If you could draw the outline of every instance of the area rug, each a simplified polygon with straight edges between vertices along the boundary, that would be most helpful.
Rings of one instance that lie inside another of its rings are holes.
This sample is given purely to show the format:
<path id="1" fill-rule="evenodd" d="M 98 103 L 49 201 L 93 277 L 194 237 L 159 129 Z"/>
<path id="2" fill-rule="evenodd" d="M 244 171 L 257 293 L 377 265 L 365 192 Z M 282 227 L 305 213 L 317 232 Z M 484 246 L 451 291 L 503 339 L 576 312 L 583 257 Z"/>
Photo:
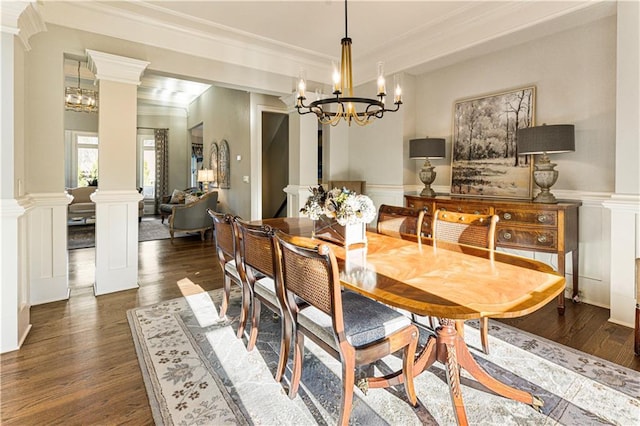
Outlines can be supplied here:
<path id="1" fill-rule="evenodd" d="M 267 309 L 263 309 L 257 347 L 251 352 L 246 351 L 246 339 L 235 338 L 240 299 L 239 292 L 234 291 L 227 317 L 219 321 L 217 313 L 221 299 L 221 290 L 198 294 L 198 303 L 182 298 L 128 311 L 128 318 L 156 425 L 187 424 L 237 424 L 296 425 L 335 424 L 339 416 L 341 364 L 307 339 L 302 379 L 298 396 L 291 401 L 285 393 L 286 380 L 281 384 L 273 380 L 279 348 L 279 320 Z M 470 424 L 491 425 L 580 425 L 603 424 L 640 425 L 640 373 L 557 344 L 497 322 L 490 321 L 490 356 L 482 353 L 477 323 L 467 322 L 465 336 L 475 358 L 484 369 L 507 384 L 532 393 L 545 401 L 540 412 L 528 405 L 503 398 L 486 389 L 463 371 L 462 391 Z M 456 424 L 442 365 L 436 364 L 415 379 L 419 404 L 412 408 L 406 401 L 403 388 L 369 390 L 366 395 L 356 390 L 350 420 L 352 424 L 381 425 Z M 400 368 L 402 360 L 391 355 L 375 366 L 385 372 Z M 290 377 L 291 362 L 285 376 Z"/>
<path id="2" fill-rule="evenodd" d="M 95 224 L 84 224 L 73 224 L 68 226 L 68 249 L 73 249 L 95 247 Z M 143 218 L 138 227 L 139 237 L 138 242 L 166 239 L 170 238 L 168 222 L 162 223 L 160 219 L 150 218 Z M 192 233 L 176 232 L 174 238 L 189 237 L 197 234 Z M 197 233 L 199 239 L 199 233 Z"/>

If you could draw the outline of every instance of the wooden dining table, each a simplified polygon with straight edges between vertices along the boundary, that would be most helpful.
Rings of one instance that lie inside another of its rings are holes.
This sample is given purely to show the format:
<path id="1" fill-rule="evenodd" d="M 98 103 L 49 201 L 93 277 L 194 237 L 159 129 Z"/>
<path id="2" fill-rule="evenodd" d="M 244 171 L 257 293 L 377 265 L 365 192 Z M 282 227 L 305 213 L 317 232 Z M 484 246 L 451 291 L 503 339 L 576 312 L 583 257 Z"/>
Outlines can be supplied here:
<path id="1" fill-rule="evenodd" d="M 448 385 L 457 422 L 464 425 L 468 423 L 460 383 L 460 368 L 464 369 L 481 384 L 499 395 L 528 404 L 537 409 L 544 403 L 534 395 L 504 384 L 490 375 L 476 362 L 464 340 L 456 331 L 455 320 L 477 319 L 482 317 L 505 318 L 522 316 L 535 311 L 555 299 L 565 289 L 565 279 L 547 265 L 535 260 L 505 253 L 407 235 L 402 238 L 395 238 L 367 231 L 367 243 L 347 248 L 327 241 L 338 259 L 341 281 L 344 288 L 420 316 L 431 316 L 439 318 L 439 325 L 418 353 L 413 370 L 417 376 L 437 361 L 445 365 Z M 312 237 L 313 222 L 306 218 L 276 218 L 252 222 L 266 224 L 293 236 Z M 404 377 L 401 371 L 382 377 L 369 379 L 368 388 L 387 387 L 403 383 Z"/>

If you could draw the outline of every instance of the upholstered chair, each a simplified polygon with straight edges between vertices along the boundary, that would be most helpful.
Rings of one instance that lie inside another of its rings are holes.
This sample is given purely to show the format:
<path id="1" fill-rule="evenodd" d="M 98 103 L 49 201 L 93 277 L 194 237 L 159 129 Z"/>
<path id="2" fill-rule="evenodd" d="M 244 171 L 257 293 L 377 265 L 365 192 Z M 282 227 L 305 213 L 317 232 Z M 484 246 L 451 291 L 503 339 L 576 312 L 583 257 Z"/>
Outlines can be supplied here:
<path id="1" fill-rule="evenodd" d="M 208 209 L 214 210 L 217 208 L 218 194 L 217 190 L 205 194 L 201 197 L 193 196 L 194 201 L 185 204 L 177 205 L 172 207 L 172 212 L 169 218 L 169 231 L 172 241 L 176 232 L 199 232 L 201 236 L 201 240 L 205 240 L 205 233 L 212 228 L 211 218 L 207 214 Z"/>
<path id="2" fill-rule="evenodd" d="M 290 236 L 277 230 L 274 236 L 276 256 L 276 285 L 283 285 L 285 298 L 281 302 L 286 308 L 291 321 L 294 352 L 293 359 L 293 368 L 289 392 L 291 399 L 296 396 L 303 366 L 304 336 L 307 336 L 342 363 L 342 397 L 339 424 L 347 425 L 350 417 L 355 383 L 355 370 L 357 366 L 369 364 L 402 349 L 404 385 L 408 400 L 414 406 L 417 402 L 413 380 L 414 359 L 418 340 L 418 329 L 407 317 L 385 305 L 353 292 L 348 291 L 342 292 L 336 258 L 329 245 L 310 239 Z M 298 297 L 308 302 L 310 306 L 300 309 L 293 298 Z"/>

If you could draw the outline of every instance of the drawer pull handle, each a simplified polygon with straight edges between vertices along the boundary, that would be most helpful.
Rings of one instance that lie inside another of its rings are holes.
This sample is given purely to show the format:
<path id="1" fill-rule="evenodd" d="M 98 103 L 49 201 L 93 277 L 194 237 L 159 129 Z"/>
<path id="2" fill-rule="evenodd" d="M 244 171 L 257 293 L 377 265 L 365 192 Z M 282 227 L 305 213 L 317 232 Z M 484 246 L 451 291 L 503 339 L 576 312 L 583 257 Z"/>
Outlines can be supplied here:
<path id="1" fill-rule="evenodd" d="M 475 215 L 479 215 L 480 213 L 477 209 L 474 213 Z"/>
<path id="2" fill-rule="evenodd" d="M 538 218 L 538 222 L 543 223 L 547 222 L 547 218 L 548 219 L 546 215 L 539 215 Z"/>
<path id="3" fill-rule="evenodd" d="M 506 220 L 510 220 L 512 217 L 512 216 L 509 212 L 503 214 L 503 218 Z"/>
<path id="4" fill-rule="evenodd" d="M 462 212 L 462 208 L 461 207 L 457 207 L 457 211 L 460 212 Z"/>
<path id="5" fill-rule="evenodd" d="M 547 236 L 545 235 L 541 235 L 537 237 L 538 242 L 543 243 L 547 242 Z"/>
<path id="6" fill-rule="evenodd" d="M 506 240 L 510 240 L 512 237 L 511 233 L 507 232 L 506 231 L 503 235 L 503 238 Z"/>

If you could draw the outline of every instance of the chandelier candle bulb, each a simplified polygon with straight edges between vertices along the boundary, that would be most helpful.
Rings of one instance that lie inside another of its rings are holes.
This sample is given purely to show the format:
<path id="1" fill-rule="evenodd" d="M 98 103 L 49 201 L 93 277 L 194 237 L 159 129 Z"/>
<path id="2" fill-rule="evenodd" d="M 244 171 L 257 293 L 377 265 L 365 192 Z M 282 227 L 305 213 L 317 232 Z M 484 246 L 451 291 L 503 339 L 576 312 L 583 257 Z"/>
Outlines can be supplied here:
<path id="1" fill-rule="evenodd" d="M 394 84 L 395 88 L 394 99 L 394 103 L 401 104 L 402 102 L 402 97 L 401 80 L 399 75 L 394 75 Z"/>
<path id="2" fill-rule="evenodd" d="M 336 94 L 340 93 L 341 88 L 340 77 L 340 72 L 335 62 L 332 62 L 333 72 L 333 93 Z"/>
<path id="3" fill-rule="evenodd" d="M 387 93 L 386 92 L 384 73 L 384 67 L 382 62 L 378 62 L 378 78 L 377 82 L 378 86 L 378 96 L 383 96 Z"/>

